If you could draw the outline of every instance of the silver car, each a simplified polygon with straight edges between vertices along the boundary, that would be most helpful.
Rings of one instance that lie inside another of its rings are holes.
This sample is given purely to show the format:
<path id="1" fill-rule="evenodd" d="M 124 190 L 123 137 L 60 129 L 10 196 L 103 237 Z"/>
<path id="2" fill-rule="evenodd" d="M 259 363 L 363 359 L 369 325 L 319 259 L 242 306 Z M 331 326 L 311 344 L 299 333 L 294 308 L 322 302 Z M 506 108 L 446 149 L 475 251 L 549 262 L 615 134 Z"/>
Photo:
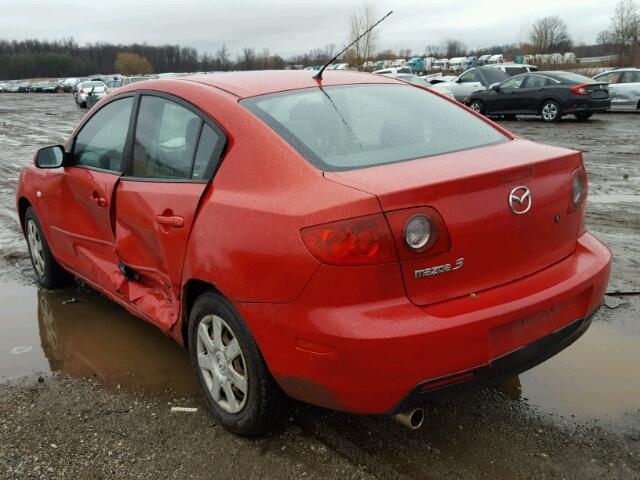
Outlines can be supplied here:
<path id="1" fill-rule="evenodd" d="M 448 91 L 452 93 L 457 101 L 462 102 L 475 91 L 487 89 L 492 85 L 503 81 L 509 78 L 509 75 L 501 70 L 490 66 L 483 66 L 481 67 L 475 67 L 468 70 L 450 82 L 446 82 L 438 83 L 432 86 L 433 89 L 444 93 Z"/>
<path id="2" fill-rule="evenodd" d="M 623 110 L 640 111 L 640 68 L 623 68 L 603 73 L 594 77 L 594 79 L 600 82 L 605 82 L 609 84 L 609 93 L 611 101 L 611 110 Z"/>
<path id="3" fill-rule="evenodd" d="M 107 94 L 107 87 L 104 82 L 95 80 L 81 82 L 76 85 L 74 95 L 76 103 L 82 108 L 86 108 L 87 104 L 87 97 L 91 94 L 98 98 L 101 98 Z"/>

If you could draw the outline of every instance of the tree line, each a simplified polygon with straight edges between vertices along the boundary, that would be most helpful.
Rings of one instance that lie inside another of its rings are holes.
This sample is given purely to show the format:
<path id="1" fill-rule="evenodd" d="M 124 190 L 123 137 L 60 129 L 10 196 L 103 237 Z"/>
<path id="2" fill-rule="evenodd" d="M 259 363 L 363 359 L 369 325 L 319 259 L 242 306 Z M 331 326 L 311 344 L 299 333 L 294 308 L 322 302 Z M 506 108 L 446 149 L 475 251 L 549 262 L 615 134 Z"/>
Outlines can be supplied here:
<path id="1" fill-rule="evenodd" d="M 105 43 L 92 43 L 81 46 L 71 38 L 56 41 L 37 40 L 9 41 L 0 39 L 0 80 L 43 77 L 86 76 L 96 74 L 120 73 L 115 62 L 124 55 L 134 54 L 126 63 L 128 71 L 133 72 L 138 68 L 138 73 L 281 69 L 289 65 L 321 65 L 330 59 L 341 48 L 332 43 L 286 59 L 268 49 L 258 50 L 247 46 L 233 58 L 224 44 L 214 53 L 199 53 L 195 48 L 176 45 L 153 46 L 145 44 L 120 45 Z M 426 46 L 423 52 L 413 52 L 409 49 L 376 51 L 378 40 L 378 29 L 366 35 L 345 54 L 342 61 L 359 66 L 368 60 L 403 58 L 407 59 L 412 56 L 455 57 L 488 53 L 499 53 L 511 55 L 534 53 L 561 53 L 572 51 L 578 56 L 598 56 L 616 52 L 620 57 L 620 64 L 640 63 L 640 0 L 619 0 L 614 10 L 610 25 L 598 35 L 596 45 L 575 46 L 566 24 L 559 16 L 547 16 L 534 21 L 521 42 L 470 50 L 460 39 L 446 39 L 440 44 Z M 361 9 L 355 9 L 349 19 L 347 41 L 353 40 L 377 20 L 376 12 L 365 3 Z"/>

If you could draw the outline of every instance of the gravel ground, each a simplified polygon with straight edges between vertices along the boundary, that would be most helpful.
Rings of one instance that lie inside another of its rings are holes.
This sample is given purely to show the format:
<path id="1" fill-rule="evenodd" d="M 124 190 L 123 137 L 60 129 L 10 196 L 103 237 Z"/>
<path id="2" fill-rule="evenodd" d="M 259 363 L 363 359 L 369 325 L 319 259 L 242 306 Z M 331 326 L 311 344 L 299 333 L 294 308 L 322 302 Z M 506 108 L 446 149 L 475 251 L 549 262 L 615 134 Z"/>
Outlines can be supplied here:
<path id="1" fill-rule="evenodd" d="M 69 95 L 0 95 L 0 277 L 4 283 L 5 319 L 0 320 L 0 395 L 0 479 L 151 478 L 392 478 L 415 479 L 444 478 L 640 478 L 640 402 L 636 403 L 638 363 L 633 361 L 639 336 L 640 292 L 640 187 L 639 115 L 601 114 L 588 123 L 565 121 L 553 126 L 530 119 L 502 123 L 515 133 L 537 141 L 584 150 L 591 184 L 587 226 L 614 250 L 614 266 L 607 307 L 600 310 L 590 331 L 566 352 L 498 389 L 488 389 L 454 403 L 430 408 L 423 428 L 412 432 L 388 418 L 349 415 L 298 404 L 292 405 L 291 416 L 283 427 L 266 438 L 245 440 L 225 432 L 209 415 L 193 390 L 184 354 L 151 328 L 91 292 L 80 290 L 52 294 L 36 290 L 14 211 L 14 192 L 19 168 L 29 161 L 37 147 L 62 141 L 83 115 Z M 41 355 L 40 373 L 6 375 L 7 359 L 24 357 L 3 357 L 3 348 L 21 344 L 11 336 L 18 318 L 36 333 L 34 353 Z M 616 340 L 602 358 L 605 373 L 597 376 L 587 358 L 599 352 L 587 349 L 579 353 L 589 340 L 598 345 Z M 171 413 L 172 405 L 199 408 L 195 413 Z M 177 371 L 182 381 L 167 381 L 168 388 L 156 388 Z M 613 420 L 607 415 L 622 404 L 621 413 Z M 547 383 L 556 374 L 557 383 Z M 149 359 L 141 368 L 142 356 Z"/>

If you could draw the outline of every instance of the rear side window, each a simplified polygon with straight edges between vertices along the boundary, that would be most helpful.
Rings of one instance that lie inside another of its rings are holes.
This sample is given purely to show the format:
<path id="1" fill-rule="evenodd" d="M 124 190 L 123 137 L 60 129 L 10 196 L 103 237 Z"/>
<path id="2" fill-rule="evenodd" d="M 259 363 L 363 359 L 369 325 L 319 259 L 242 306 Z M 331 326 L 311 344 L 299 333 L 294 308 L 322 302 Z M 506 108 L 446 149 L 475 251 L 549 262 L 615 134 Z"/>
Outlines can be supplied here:
<path id="1" fill-rule="evenodd" d="M 345 86 L 306 89 L 245 99 L 241 103 L 269 125 L 317 168 L 327 171 L 348 170 L 408 160 L 488 145 L 507 141 L 507 137 L 485 122 L 448 101 L 422 89 L 407 85 L 351 85 Z"/>
<path id="2" fill-rule="evenodd" d="M 620 83 L 640 83 L 640 71 L 626 71 L 622 73 L 621 79 Z"/>
<path id="3" fill-rule="evenodd" d="M 531 75 L 527 77 L 525 88 L 539 88 L 551 85 L 553 83 L 550 79 L 537 75 Z"/>
<path id="4" fill-rule="evenodd" d="M 134 140 L 131 173 L 132 177 L 163 180 L 203 181 L 210 178 L 214 169 L 213 160 L 219 158 L 224 142 L 223 135 L 204 122 L 202 118 L 191 110 L 173 101 L 159 97 L 144 94 L 141 98 L 134 136 Z"/>
<path id="5" fill-rule="evenodd" d="M 203 122 L 195 113 L 171 101 L 162 98 L 150 96 L 142 96 L 136 127 L 132 166 L 133 177 L 167 179 L 190 179 L 198 139 Z"/>
<path id="6" fill-rule="evenodd" d="M 98 168 L 118 172 L 122 170 L 122 162 L 133 101 L 133 97 L 125 97 L 111 102 L 96 112 L 82 128 L 75 140 L 73 151 L 75 165 Z"/>

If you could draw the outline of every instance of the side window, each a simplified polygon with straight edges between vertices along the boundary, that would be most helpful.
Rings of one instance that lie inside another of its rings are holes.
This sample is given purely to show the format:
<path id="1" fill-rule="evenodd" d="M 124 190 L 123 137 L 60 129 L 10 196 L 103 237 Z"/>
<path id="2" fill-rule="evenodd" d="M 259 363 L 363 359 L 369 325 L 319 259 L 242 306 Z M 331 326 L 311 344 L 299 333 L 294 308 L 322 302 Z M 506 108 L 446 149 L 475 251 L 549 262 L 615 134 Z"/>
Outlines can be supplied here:
<path id="1" fill-rule="evenodd" d="M 546 78 L 541 76 L 536 75 L 532 75 L 527 78 L 526 82 L 523 87 L 530 88 L 541 88 L 550 85 L 550 81 Z"/>
<path id="2" fill-rule="evenodd" d="M 193 168 L 191 178 L 195 180 L 199 180 L 206 179 L 206 175 L 209 173 L 207 170 L 210 160 L 218 145 L 222 140 L 219 134 L 213 130 L 210 126 L 205 124 L 202 130 L 197 149 Z"/>
<path id="3" fill-rule="evenodd" d="M 521 86 L 523 82 L 526 77 L 524 76 L 518 76 L 510 79 L 504 82 L 500 85 L 500 89 L 503 91 L 509 91 L 517 89 Z"/>
<path id="4" fill-rule="evenodd" d="M 460 78 L 460 83 L 465 83 L 476 82 L 480 80 L 477 78 L 476 69 L 465 72 Z"/>
<path id="5" fill-rule="evenodd" d="M 506 73 L 510 76 L 514 76 L 519 74 L 524 73 L 527 71 L 525 67 L 505 67 L 505 73 Z"/>
<path id="6" fill-rule="evenodd" d="M 133 177 L 174 180 L 205 180 L 210 172 L 208 169 L 211 158 L 222 141 L 221 136 L 192 111 L 170 100 L 154 96 L 142 95 L 135 132 L 132 165 L 132 173 Z"/>
<path id="7" fill-rule="evenodd" d="M 640 71 L 624 71 L 621 76 L 620 83 L 640 83 Z"/>
<path id="8" fill-rule="evenodd" d="M 122 170 L 122 162 L 129 125 L 129 121 L 134 97 L 126 97 L 109 103 L 94 114 L 82 128 L 75 140 L 73 151 L 74 165 L 99 168 L 118 172 Z"/>

